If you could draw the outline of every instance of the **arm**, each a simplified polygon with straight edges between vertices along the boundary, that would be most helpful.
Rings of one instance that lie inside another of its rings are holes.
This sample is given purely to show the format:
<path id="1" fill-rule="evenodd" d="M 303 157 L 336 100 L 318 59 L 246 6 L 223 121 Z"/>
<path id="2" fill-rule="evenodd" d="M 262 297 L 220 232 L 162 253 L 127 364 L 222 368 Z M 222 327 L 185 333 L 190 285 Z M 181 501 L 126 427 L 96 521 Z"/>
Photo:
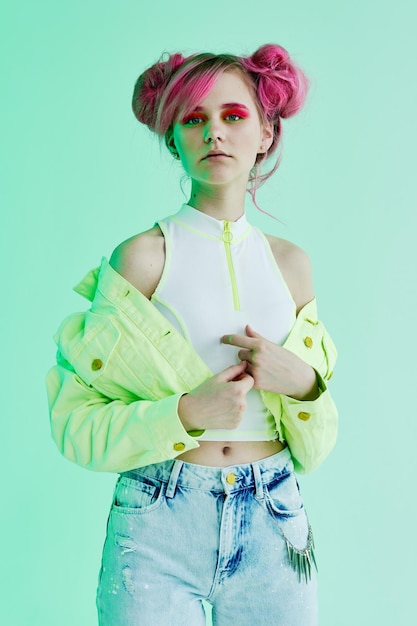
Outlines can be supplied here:
<path id="1" fill-rule="evenodd" d="M 52 436 L 61 453 L 69 460 L 93 471 L 120 472 L 173 458 L 187 450 L 198 447 L 196 440 L 187 433 L 178 416 L 177 408 L 181 393 L 175 394 L 157 401 L 138 400 L 127 404 L 121 400 L 112 400 L 88 385 L 76 374 L 67 362 L 61 361 L 49 371 L 47 378 L 47 386 Z"/>
<path id="2" fill-rule="evenodd" d="M 301 310 L 295 326 L 284 345 L 290 351 L 309 362 L 314 369 L 318 383 L 319 395 L 315 400 L 299 400 L 286 395 L 279 395 L 268 392 L 261 392 L 265 403 L 274 416 L 280 416 L 280 422 L 283 438 L 288 442 L 293 458 L 296 471 L 300 473 L 309 473 L 321 464 L 331 451 L 336 443 L 338 424 L 338 412 L 326 384 L 332 376 L 337 354 L 333 343 L 323 324 L 314 318 L 315 300 Z M 313 346 L 309 349 L 304 342 L 306 337 L 313 338 Z"/>
<path id="3" fill-rule="evenodd" d="M 199 445 L 193 437 L 193 431 L 210 428 L 235 428 L 243 416 L 246 394 L 253 384 L 252 377 L 244 373 L 246 364 L 234 365 L 207 380 L 188 393 L 178 392 L 158 400 L 133 400 L 111 399 L 92 386 L 88 385 L 63 358 L 59 356 L 59 363 L 48 372 L 47 387 L 50 411 L 52 436 L 61 452 L 66 458 L 88 469 L 99 471 L 120 472 L 170 459 Z"/>
<path id="4" fill-rule="evenodd" d="M 221 339 L 225 342 L 242 347 L 238 354 L 240 359 L 249 359 L 247 368 L 254 378 L 254 386 L 260 390 L 265 404 L 275 418 L 280 439 L 287 441 L 293 457 L 295 468 L 299 473 L 307 473 L 313 471 L 327 456 L 335 445 L 337 434 L 337 411 L 326 384 L 332 375 L 337 354 L 332 340 L 321 322 L 317 320 L 315 299 L 300 310 L 293 329 L 283 346 L 278 346 L 258 335 L 254 337 L 247 337 L 239 335 L 226 336 Z M 316 390 L 306 395 L 298 395 L 296 390 L 302 388 L 304 378 L 296 375 L 305 369 L 299 367 L 300 361 L 314 376 Z"/>
<path id="5" fill-rule="evenodd" d="M 119 472 L 172 458 L 186 450 L 198 447 L 196 440 L 187 433 L 178 415 L 178 403 L 182 393 L 176 393 L 157 400 L 159 391 L 148 398 L 145 387 L 143 391 L 129 392 L 135 381 L 127 377 L 130 371 L 129 366 L 143 369 L 141 362 L 130 363 L 132 354 L 127 340 L 122 342 L 122 326 L 115 327 L 111 322 L 112 310 L 100 309 L 101 315 L 97 315 L 97 304 L 94 305 L 96 313 L 74 314 L 64 321 L 55 336 L 59 348 L 57 362 L 47 375 L 47 384 L 52 436 L 62 454 L 68 459 L 86 468 L 97 471 Z M 134 279 L 149 298 L 162 270 L 164 259 L 163 241 L 158 228 L 135 237 L 120 245 L 112 255 L 113 268 Z M 94 366 L 95 360 L 101 363 L 100 369 Z M 124 362 L 125 354 L 129 354 L 129 362 Z"/>

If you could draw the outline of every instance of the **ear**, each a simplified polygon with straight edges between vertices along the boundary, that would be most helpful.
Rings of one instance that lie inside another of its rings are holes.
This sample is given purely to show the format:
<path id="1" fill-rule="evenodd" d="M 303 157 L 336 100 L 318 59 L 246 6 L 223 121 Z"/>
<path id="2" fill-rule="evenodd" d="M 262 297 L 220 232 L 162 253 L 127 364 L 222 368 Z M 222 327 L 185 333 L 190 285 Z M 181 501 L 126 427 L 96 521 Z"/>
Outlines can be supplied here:
<path id="1" fill-rule="evenodd" d="M 274 132 L 273 123 L 267 122 L 263 124 L 260 143 L 260 148 L 259 153 L 266 153 L 272 145 L 274 137 Z"/>
<path id="2" fill-rule="evenodd" d="M 175 145 L 174 139 L 172 134 L 171 137 L 167 140 L 166 144 L 170 153 L 175 157 L 173 158 L 179 159 L 179 155 Z"/>
<path id="3" fill-rule="evenodd" d="M 174 140 L 173 135 L 171 135 L 166 142 L 166 144 L 169 150 L 172 151 L 176 151 L 175 143 Z"/>

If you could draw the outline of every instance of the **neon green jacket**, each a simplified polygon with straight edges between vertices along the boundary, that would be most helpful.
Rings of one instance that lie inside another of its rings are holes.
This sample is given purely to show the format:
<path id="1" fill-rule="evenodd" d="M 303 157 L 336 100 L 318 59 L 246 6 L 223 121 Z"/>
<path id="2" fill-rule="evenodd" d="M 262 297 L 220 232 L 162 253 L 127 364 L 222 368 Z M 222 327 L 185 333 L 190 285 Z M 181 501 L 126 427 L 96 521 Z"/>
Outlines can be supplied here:
<path id="1" fill-rule="evenodd" d="M 61 452 L 66 458 L 86 468 L 97 471 L 120 472 L 173 458 L 185 451 L 199 447 L 198 439 L 184 429 L 177 412 L 180 397 L 214 375 L 188 342 L 153 305 L 150 301 L 111 267 L 104 257 L 100 267 L 93 270 L 74 289 L 93 303 L 88 311 L 71 315 L 63 321 L 55 336 L 58 348 L 57 363 L 47 374 L 47 387 L 50 412 L 52 436 Z M 289 445 L 297 472 L 309 473 L 322 462 L 334 446 L 337 432 L 337 410 L 324 381 L 331 377 L 336 356 L 335 347 L 323 325 L 317 318 L 316 303 L 314 299 L 300 311 L 284 346 L 309 363 L 318 373 L 320 395 L 315 401 L 301 401 L 282 395 L 261 391 L 264 403 L 274 416 L 279 437 Z"/>

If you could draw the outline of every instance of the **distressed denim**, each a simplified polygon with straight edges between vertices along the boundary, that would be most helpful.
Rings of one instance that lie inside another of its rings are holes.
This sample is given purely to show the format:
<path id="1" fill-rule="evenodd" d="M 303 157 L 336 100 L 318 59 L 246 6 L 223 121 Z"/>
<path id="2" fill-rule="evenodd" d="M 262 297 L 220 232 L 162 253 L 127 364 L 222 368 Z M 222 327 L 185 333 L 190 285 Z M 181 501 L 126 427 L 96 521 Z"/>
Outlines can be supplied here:
<path id="1" fill-rule="evenodd" d="M 206 622 L 203 599 L 212 605 L 212 618 L 214 626 L 317 626 L 317 581 L 315 572 L 312 536 L 296 479 L 289 449 L 285 447 L 281 452 L 256 462 L 223 468 L 203 466 L 171 460 L 147 466 L 121 474 L 116 485 L 109 517 L 98 586 L 97 603 L 100 626 L 204 626 Z"/>

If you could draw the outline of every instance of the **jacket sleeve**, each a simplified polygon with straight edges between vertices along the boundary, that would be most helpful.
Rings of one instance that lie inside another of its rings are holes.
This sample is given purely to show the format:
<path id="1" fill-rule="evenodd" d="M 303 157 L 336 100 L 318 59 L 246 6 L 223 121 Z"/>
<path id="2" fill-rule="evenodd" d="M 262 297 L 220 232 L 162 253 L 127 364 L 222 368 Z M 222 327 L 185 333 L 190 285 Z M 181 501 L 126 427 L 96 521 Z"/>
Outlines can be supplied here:
<path id="1" fill-rule="evenodd" d="M 310 473 L 324 461 L 335 445 L 337 436 L 338 413 L 330 392 L 320 374 L 316 371 L 320 392 L 319 397 L 313 401 L 300 401 L 290 397 L 282 396 L 282 417 L 283 435 L 289 446 L 293 457 L 295 470 L 299 473 Z"/>
<path id="2" fill-rule="evenodd" d="M 70 364 L 62 358 L 58 358 L 58 363 L 47 374 L 47 386 L 52 436 L 62 454 L 68 459 L 90 470 L 110 472 L 122 472 L 138 467 L 170 459 L 187 450 L 198 447 L 196 440 L 187 433 L 178 417 L 177 408 L 181 393 L 169 395 L 163 399 L 154 401 L 140 400 L 129 402 L 111 399 L 87 384 L 77 375 Z"/>
<path id="3" fill-rule="evenodd" d="M 333 341 L 322 322 L 317 319 L 316 304 L 314 300 L 301 310 L 295 325 L 283 347 L 291 351 L 308 363 L 316 372 L 319 388 L 319 397 L 311 401 L 301 401 L 288 396 L 263 392 L 265 403 L 274 415 L 281 415 L 279 429 L 283 439 L 288 442 L 297 473 L 309 473 L 318 467 L 330 453 L 336 442 L 338 426 L 338 412 L 327 385 L 332 376 L 337 354 Z"/>

